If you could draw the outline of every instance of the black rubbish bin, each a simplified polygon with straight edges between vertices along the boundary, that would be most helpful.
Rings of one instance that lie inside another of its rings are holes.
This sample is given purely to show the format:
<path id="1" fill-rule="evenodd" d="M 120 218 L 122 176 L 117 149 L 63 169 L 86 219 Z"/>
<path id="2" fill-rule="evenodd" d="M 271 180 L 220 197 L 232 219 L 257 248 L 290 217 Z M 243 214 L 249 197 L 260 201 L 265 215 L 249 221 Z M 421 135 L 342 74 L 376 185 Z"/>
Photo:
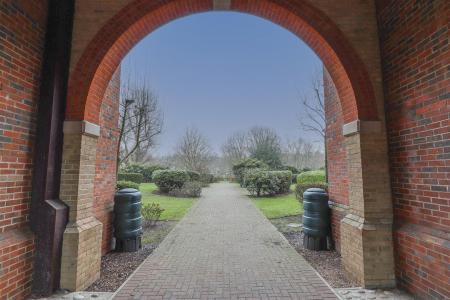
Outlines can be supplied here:
<path id="1" fill-rule="evenodd" d="M 327 250 L 327 239 L 330 233 L 330 210 L 328 204 L 329 197 L 325 190 L 318 188 L 310 188 L 303 193 L 303 204 L 304 208 L 303 219 L 303 245 L 306 249 L 313 250 Z"/>
<path id="2" fill-rule="evenodd" d="M 142 226 L 141 203 L 141 194 L 137 189 L 127 188 L 118 191 L 115 195 L 114 200 L 114 236 L 116 239 L 116 251 L 125 252 L 133 252 L 138 251 L 141 247 Z"/>

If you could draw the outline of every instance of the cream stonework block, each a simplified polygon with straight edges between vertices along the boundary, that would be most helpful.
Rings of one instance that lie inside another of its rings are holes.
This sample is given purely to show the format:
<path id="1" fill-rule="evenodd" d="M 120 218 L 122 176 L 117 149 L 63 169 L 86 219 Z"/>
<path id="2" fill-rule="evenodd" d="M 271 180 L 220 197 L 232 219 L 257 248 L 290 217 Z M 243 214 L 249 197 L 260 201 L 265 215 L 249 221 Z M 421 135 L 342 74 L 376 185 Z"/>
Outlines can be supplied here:
<path id="1" fill-rule="evenodd" d="M 69 221 L 64 233 L 61 268 L 61 288 L 74 291 L 81 290 L 87 287 L 99 278 L 100 272 L 102 225 L 94 216 L 92 212 L 96 157 L 97 138 L 99 130 L 97 125 L 86 122 L 65 122 L 64 127 L 64 134 L 63 155 L 61 179 L 60 197 L 69 207 Z"/>
<path id="2" fill-rule="evenodd" d="M 101 251 L 102 228 L 102 224 L 92 216 L 74 223 L 69 223 L 64 233 L 61 270 L 61 288 L 67 289 L 73 291 L 83 290 L 89 286 L 100 277 Z"/>
<path id="3" fill-rule="evenodd" d="M 345 137 L 348 165 L 349 191 L 349 213 L 341 220 L 341 251 L 344 267 L 352 277 L 365 287 L 394 287 L 395 283 L 392 233 L 393 213 L 390 186 L 386 134 L 382 123 L 373 121 L 367 122 L 357 121 L 344 125 L 343 130 Z"/>

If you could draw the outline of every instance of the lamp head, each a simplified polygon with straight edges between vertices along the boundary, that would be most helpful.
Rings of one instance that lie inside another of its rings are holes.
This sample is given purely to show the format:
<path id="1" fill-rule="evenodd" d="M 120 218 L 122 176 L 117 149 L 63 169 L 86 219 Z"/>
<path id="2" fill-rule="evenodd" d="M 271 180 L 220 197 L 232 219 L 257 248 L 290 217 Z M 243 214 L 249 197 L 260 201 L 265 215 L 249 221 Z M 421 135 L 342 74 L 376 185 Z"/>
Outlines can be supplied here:
<path id="1" fill-rule="evenodd" d="M 126 99 L 125 102 L 126 105 L 130 105 L 134 103 L 136 101 L 132 99 Z"/>

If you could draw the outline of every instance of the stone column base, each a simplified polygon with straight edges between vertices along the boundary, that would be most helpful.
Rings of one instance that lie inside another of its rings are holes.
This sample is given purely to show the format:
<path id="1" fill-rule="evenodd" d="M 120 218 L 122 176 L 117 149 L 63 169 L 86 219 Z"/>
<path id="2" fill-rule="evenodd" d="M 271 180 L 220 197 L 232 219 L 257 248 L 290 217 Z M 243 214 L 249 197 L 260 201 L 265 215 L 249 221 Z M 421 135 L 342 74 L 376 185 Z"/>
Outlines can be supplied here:
<path id="1" fill-rule="evenodd" d="M 89 217 L 73 223 L 68 224 L 63 236 L 63 243 L 61 269 L 61 288 L 72 291 L 76 291 L 85 289 L 100 277 L 101 253 L 102 229 L 102 225 L 98 220 L 93 217 Z"/>
<path id="2" fill-rule="evenodd" d="M 395 287 L 395 278 L 393 249 L 392 224 L 390 221 L 374 223 L 368 222 L 364 219 L 352 214 L 348 214 L 341 220 L 341 251 L 343 266 L 350 276 L 365 288 L 382 288 Z"/>

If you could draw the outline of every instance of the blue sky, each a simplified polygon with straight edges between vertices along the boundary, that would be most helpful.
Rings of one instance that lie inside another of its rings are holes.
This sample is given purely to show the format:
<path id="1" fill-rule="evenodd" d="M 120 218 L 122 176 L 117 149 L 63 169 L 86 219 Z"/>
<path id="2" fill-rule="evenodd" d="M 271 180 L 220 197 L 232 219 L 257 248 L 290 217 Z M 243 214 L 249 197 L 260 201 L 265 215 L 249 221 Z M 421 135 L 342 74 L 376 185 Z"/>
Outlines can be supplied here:
<path id="1" fill-rule="evenodd" d="M 301 114 L 300 96 L 310 91 L 311 83 L 311 76 L 321 68 L 321 61 L 307 45 L 296 36 L 283 28 L 266 20 L 250 15 L 238 13 L 211 12 L 189 16 L 176 20 L 158 29 L 150 34 L 131 50 L 122 63 L 122 76 L 143 76 L 147 79 L 154 92 L 158 95 L 161 108 L 164 114 L 164 130 L 158 141 L 157 154 L 168 154 L 172 151 L 186 127 L 197 127 L 209 140 L 215 150 L 219 151 L 221 145 L 229 135 L 236 131 L 245 130 L 255 125 L 273 127 L 283 139 L 302 137 L 307 140 L 314 141 L 320 140 L 310 133 L 302 131 L 298 119 Z"/>

